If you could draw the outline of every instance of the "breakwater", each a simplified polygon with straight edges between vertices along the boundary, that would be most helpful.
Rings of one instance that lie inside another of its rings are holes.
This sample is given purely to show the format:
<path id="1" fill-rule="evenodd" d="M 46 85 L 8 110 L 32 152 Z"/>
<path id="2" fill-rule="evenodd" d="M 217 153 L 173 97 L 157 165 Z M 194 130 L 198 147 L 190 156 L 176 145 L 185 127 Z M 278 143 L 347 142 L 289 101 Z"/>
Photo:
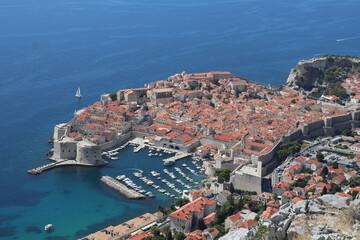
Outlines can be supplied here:
<path id="1" fill-rule="evenodd" d="M 102 166 L 106 165 L 107 162 L 106 161 L 102 161 L 98 164 L 96 165 L 92 164 L 80 163 L 74 160 L 59 160 L 61 161 L 56 161 L 52 163 L 51 163 L 38 167 L 28 170 L 27 173 L 34 175 L 36 175 L 42 173 L 42 172 L 56 167 L 65 166 Z"/>
<path id="2" fill-rule="evenodd" d="M 99 180 L 103 183 L 109 187 L 115 190 L 121 194 L 125 197 L 129 199 L 144 199 L 145 197 L 144 195 L 137 192 L 131 189 L 130 189 L 113 178 L 109 176 L 101 176 L 103 177 Z"/>

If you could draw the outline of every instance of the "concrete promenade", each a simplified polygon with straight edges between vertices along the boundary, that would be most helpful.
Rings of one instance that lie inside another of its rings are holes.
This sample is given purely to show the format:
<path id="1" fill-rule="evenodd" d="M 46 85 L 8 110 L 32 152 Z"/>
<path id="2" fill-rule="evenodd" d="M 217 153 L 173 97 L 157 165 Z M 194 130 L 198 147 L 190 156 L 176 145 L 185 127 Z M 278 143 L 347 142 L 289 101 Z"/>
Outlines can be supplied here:
<path id="1" fill-rule="evenodd" d="M 109 176 L 102 176 L 102 177 L 100 180 L 101 182 L 120 193 L 121 194 L 125 197 L 129 199 L 144 199 L 145 197 L 144 195 L 137 192 L 127 187 L 118 181 L 113 178 Z"/>

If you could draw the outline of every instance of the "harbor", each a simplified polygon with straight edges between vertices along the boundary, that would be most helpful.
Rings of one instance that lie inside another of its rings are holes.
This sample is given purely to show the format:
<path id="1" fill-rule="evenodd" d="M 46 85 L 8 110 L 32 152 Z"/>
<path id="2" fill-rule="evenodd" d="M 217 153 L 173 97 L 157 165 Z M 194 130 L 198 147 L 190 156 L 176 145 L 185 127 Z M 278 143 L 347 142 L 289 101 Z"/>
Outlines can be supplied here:
<path id="1" fill-rule="evenodd" d="M 166 149 L 162 149 L 152 146 L 147 146 L 138 142 L 132 142 L 130 141 L 128 145 L 122 146 L 112 150 L 103 153 L 104 157 L 104 160 L 118 159 L 118 155 L 121 155 L 122 151 L 129 152 L 137 152 L 136 156 L 147 156 L 147 163 L 152 168 L 143 168 L 142 164 L 140 169 L 136 163 L 134 163 L 134 168 L 123 169 L 114 174 L 110 175 L 112 179 L 110 187 L 114 189 L 113 185 L 118 183 L 124 186 L 120 192 L 131 190 L 143 195 L 145 199 L 158 198 L 177 198 L 182 196 L 184 190 L 196 189 L 200 186 L 203 178 L 202 169 L 200 165 L 202 162 L 193 160 L 191 161 L 183 159 L 190 159 L 190 154 L 184 153 L 175 153 L 171 152 Z M 174 161 L 174 163 L 170 165 L 166 165 L 164 161 L 169 161 L 167 160 Z M 123 161 L 121 160 L 111 161 L 109 165 Z M 179 161 L 183 163 L 176 163 Z"/>

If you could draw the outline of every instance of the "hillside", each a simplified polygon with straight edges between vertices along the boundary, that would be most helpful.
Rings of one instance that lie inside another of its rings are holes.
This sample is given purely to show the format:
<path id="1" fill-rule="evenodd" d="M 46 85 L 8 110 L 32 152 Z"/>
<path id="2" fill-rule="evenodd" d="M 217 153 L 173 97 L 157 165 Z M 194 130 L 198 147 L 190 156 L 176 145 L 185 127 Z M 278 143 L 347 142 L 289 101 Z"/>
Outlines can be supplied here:
<path id="1" fill-rule="evenodd" d="M 283 205 L 278 213 L 272 216 L 269 231 L 268 240 L 280 240 L 284 239 L 301 240 L 340 239 L 360 239 L 360 199 L 356 199 L 352 201 L 348 198 L 335 195 L 325 195 L 316 199 L 304 200 L 295 204 L 289 203 Z"/>
<path id="2" fill-rule="evenodd" d="M 327 90 L 329 92 L 342 98 L 346 95 L 340 85 L 343 80 L 353 75 L 359 75 L 360 71 L 360 57 L 350 56 L 330 55 L 332 56 L 326 56 L 319 58 L 315 58 L 308 60 L 302 60 L 297 65 L 292 68 L 290 73 L 286 82 L 287 87 L 297 90 L 305 90 L 305 92 L 319 95 Z"/>

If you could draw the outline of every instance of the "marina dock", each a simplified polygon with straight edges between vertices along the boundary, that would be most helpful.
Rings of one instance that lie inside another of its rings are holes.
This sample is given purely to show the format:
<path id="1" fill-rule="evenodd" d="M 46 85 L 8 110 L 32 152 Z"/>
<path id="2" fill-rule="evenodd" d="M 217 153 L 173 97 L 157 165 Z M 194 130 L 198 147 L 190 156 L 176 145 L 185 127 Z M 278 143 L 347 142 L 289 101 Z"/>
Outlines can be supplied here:
<path id="1" fill-rule="evenodd" d="M 174 156 L 166 159 L 164 159 L 164 161 L 169 160 L 171 160 L 176 161 L 186 157 L 191 156 L 191 154 L 189 153 L 178 153 Z"/>
<path id="2" fill-rule="evenodd" d="M 138 152 L 145 147 L 145 144 L 144 143 L 140 143 L 134 150 L 134 153 L 137 153 Z"/>
<path id="3" fill-rule="evenodd" d="M 145 196 L 127 187 L 118 181 L 113 178 L 109 176 L 101 176 L 103 177 L 99 180 L 103 183 L 109 187 L 115 190 L 121 194 L 125 197 L 129 199 L 145 199 Z"/>

